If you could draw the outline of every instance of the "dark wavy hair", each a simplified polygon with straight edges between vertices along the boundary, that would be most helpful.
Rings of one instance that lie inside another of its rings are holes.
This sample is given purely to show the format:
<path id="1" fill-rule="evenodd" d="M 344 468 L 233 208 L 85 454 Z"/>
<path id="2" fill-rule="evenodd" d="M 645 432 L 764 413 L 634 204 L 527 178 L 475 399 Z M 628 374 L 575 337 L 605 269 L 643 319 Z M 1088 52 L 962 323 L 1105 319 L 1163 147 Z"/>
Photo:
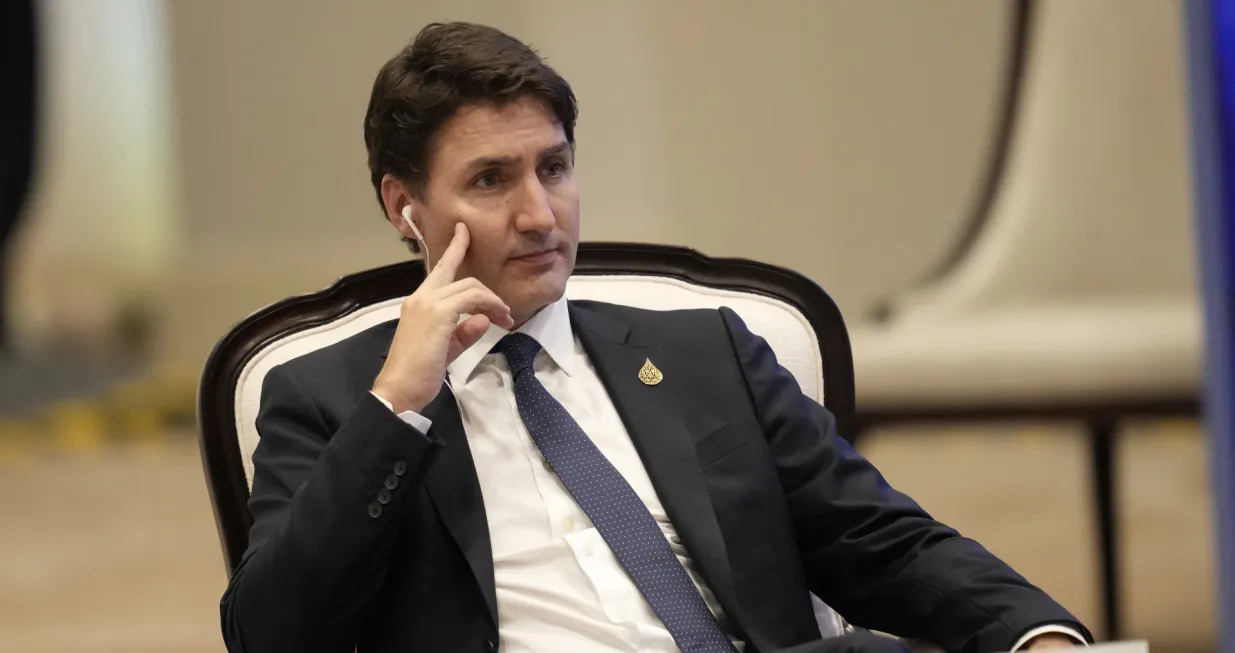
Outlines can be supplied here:
<path id="1" fill-rule="evenodd" d="M 364 122 L 364 137 L 372 183 L 385 216 L 380 180 L 388 173 L 405 182 L 415 197 L 423 198 L 429 177 L 427 168 L 437 134 L 461 107 L 477 103 L 493 103 L 499 106 L 530 96 L 544 101 L 557 117 L 572 148 L 577 114 L 576 99 L 570 85 L 529 46 L 495 28 L 466 22 L 432 23 L 421 29 L 412 42 L 382 67 L 376 77 Z"/>

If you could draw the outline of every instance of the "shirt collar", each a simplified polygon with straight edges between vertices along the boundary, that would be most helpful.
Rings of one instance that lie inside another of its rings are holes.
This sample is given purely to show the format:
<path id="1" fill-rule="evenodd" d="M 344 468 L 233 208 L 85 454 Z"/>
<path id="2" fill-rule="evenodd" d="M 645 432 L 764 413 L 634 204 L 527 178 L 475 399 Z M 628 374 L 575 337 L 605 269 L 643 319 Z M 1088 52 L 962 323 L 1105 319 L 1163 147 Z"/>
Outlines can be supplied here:
<path id="1" fill-rule="evenodd" d="M 574 348 L 574 338 L 569 316 L 568 302 L 564 295 L 556 301 L 546 306 L 516 330 L 535 339 L 559 368 L 569 377 L 574 371 L 572 367 Z M 455 382 L 465 384 L 480 363 L 509 331 L 491 324 L 485 334 L 472 346 L 460 354 L 448 367 L 449 374 Z M 461 321 L 468 316 L 461 316 Z"/>

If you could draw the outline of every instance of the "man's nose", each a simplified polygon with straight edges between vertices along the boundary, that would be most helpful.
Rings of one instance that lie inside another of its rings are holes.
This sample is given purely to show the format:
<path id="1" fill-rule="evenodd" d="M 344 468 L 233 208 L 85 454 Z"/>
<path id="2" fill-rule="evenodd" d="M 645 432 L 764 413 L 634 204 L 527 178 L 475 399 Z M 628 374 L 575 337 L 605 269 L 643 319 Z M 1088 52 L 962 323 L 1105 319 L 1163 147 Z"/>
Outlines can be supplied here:
<path id="1" fill-rule="evenodd" d="M 556 223 L 549 200 L 549 194 L 540 180 L 536 178 L 523 184 L 516 209 L 516 228 L 521 232 L 542 232 L 546 233 L 552 230 Z"/>

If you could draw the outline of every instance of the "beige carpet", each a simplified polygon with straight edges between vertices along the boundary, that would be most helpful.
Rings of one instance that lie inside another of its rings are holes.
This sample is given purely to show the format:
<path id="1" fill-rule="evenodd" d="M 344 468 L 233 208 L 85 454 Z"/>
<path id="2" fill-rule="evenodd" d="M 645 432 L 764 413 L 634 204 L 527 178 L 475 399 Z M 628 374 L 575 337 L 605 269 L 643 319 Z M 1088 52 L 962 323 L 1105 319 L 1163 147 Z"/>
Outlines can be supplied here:
<path id="1" fill-rule="evenodd" d="M 985 427 L 905 430 L 873 436 L 863 449 L 894 485 L 917 499 L 931 514 L 979 541 L 1057 599 L 1097 632 L 1101 609 L 1086 440 L 1079 430 L 1030 426 Z M 1216 630 L 1210 503 L 1204 443 L 1193 424 L 1161 423 L 1131 426 L 1120 439 L 1117 457 L 1123 561 L 1124 639 L 1148 638 L 1155 652 L 1213 651 Z"/>
<path id="2" fill-rule="evenodd" d="M 167 652 L 222 652 L 216 603 L 227 582 L 195 443 L 181 434 L 153 444 L 71 457 L 10 459 L 0 466 L 0 628 L 5 649 L 24 653 Z M 873 435 L 864 449 L 895 485 L 913 495 L 937 516 L 984 543 L 1091 623 L 1098 612 L 1084 443 L 1071 432 L 1028 427 L 905 431 Z M 1130 432 L 1121 451 L 1126 557 L 1127 623 L 1132 635 L 1148 637 L 1157 651 L 1212 651 L 1215 614 L 1212 598 L 1209 511 L 1204 455 L 1200 439 L 1190 426 L 1160 425 Z"/>

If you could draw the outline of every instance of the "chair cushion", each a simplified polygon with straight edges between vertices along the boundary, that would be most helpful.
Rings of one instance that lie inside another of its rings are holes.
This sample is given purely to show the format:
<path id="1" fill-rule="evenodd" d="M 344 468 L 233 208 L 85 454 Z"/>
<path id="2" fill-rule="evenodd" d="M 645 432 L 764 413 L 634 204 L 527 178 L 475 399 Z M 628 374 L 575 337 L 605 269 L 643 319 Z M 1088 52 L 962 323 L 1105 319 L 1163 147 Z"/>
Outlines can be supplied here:
<path id="1" fill-rule="evenodd" d="M 398 318 L 402 298 L 395 298 L 364 307 L 328 323 L 292 333 L 270 343 L 246 363 L 238 377 L 235 395 L 235 413 L 237 436 L 247 482 L 251 488 L 253 473 L 252 457 L 259 440 L 256 424 L 264 378 L 269 371 L 278 365 L 341 341 L 372 327 Z"/>
<path id="2" fill-rule="evenodd" d="M 656 310 L 729 307 L 740 315 L 752 332 L 765 338 L 784 367 L 791 371 L 807 396 L 823 403 L 822 357 L 815 331 L 800 311 L 785 302 L 759 294 L 712 288 L 671 278 L 639 275 L 576 275 L 568 281 L 567 296 L 571 299 L 587 299 Z M 236 427 L 247 481 L 252 482 L 252 456 L 259 439 L 255 424 L 265 375 L 275 366 L 355 335 L 378 324 L 398 318 L 402 298 L 395 298 L 362 308 L 327 324 L 295 332 L 269 344 L 246 364 L 239 377 L 235 398 Z"/>
<path id="3" fill-rule="evenodd" d="M 994 405 L 1149 399 L 1182 396 L 1196 392 L 1200 381 L 1201 339 L 1200 308 L 1194 300 L 1163 302 L 1116 303 L 1104 305 L 1030 305 L 916 318 L 911 315 L 888 326 L 855 328 L 851 333 L 860 411 L 939 405 L 966 407 Z"/>

